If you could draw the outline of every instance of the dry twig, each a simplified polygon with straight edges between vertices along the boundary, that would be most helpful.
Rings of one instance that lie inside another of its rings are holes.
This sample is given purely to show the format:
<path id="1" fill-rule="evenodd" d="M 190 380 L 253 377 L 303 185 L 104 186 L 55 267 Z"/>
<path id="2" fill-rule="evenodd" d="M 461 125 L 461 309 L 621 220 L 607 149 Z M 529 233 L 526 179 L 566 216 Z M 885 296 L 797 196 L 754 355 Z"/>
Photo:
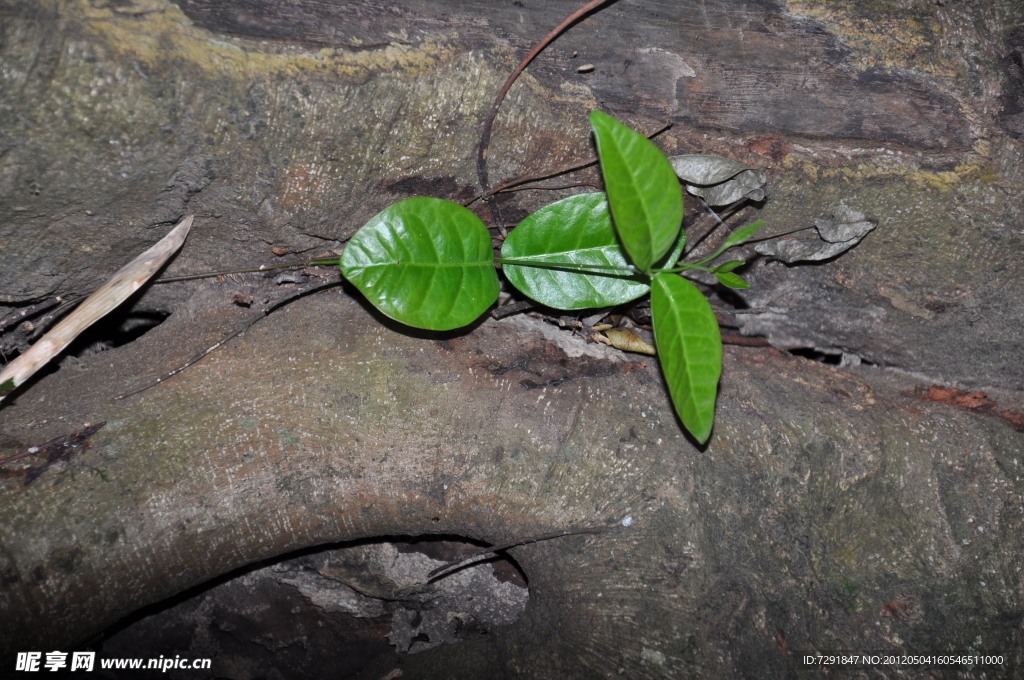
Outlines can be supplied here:
<path id="1" fill-rule="evenodd" d="M 592 0 L 568 17 L 538 43 L 520 63 L 507 80 L 497 96 L 485 121 L 478 150 L 477 169 L 478 179 L 482 189 L 485 193 L 490 189 L 486 164 L 493 124 L 501 104 L 511 87 L 519 76 L 533 60 L 552 42 L 566 30 L 589 13 L 614 0 Z M 488 200 L 494 220 L 498 227 L 503 237 L 507 235 L 493 200 Z M 487 197 L 494 195 L 490 193 Z"/>

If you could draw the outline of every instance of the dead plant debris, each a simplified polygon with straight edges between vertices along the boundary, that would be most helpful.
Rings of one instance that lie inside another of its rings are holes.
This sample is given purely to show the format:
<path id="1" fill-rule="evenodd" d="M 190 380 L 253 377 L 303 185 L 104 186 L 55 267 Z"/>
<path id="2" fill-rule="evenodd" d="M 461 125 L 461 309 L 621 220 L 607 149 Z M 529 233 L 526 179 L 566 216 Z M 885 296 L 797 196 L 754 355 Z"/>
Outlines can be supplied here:
<path id="1" fill-rule="evenodd" d="M 913 394 L 922 400 L 943 403 L 965 410 L 1003 418 L 1009 422 L 1015 431 L 1024 433 L 1024 413 L 1015 412 L 1007 410 L 999 411 L 996 402 L 988 398 L 987 394 L 981 391 L 969 392 L 937 385 L 932 385 L 926 388 L 917 388 Z"/>
<path id="2" fill-rule="evenodd" d="M 0 460 L 0 465 L 10 463 L 31 456 L 45 456 L 45 461 L 39 465 L 22 470 L 6 471 L 5 476 L 12 476 L 25 475 L 25 486 L 29 485 L 39 477 L 47 470 L 59 463 L 69 463 L 73 457 L 91 447 L 89 438 L 106 425 L 106 421 L 93 424 L 87 423 L 84 428 L 76 432 L 52 439 L 39 446 L 31 447 L 22 452 Z"/>

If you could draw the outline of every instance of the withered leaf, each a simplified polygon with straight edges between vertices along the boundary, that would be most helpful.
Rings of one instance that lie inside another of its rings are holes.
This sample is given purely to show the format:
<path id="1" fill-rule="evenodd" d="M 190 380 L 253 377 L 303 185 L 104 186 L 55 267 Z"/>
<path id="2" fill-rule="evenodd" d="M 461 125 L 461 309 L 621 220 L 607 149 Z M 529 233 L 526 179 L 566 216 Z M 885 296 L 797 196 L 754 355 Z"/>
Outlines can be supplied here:
<path id="1" fill-rule="evenodd" d="M 788 264 L 803 261 L 819 261 L 829 259 L 838 255 L 853 247 L 862 240 L 864 236 L 876 227 L 876 223 L 868 220 L 863 213 L 851 209 L 841 202 L 832 211 L 832 219 L 822 218 L 815 219 L 815 225 L 818 236 L 785 240 L 769 241 L 755 245 L 755 251 L 763 255 L 768 255 Z"/>
<path id="2" fill-rule="evenodd" d="M 626 328 L 614 328 L 604 331 L 612 346 L 620 350 L 646 354 L 651 355 L 655 355 L 656 351 L 654 346 L 639 337 L 630 330 Z"/>
<path id="3" fill-rule="evenodd" d="M 764 186 L 767 178 L 764 171 L 747 166 L 737 161 L 719 156 L 706 154 L 693 154 L 670 157 L 670 161 L 677 175 L 691 193 L 700 197 L 711 206 L 729 205 L 743 198 L 759 201 L 764 199 Z"/>

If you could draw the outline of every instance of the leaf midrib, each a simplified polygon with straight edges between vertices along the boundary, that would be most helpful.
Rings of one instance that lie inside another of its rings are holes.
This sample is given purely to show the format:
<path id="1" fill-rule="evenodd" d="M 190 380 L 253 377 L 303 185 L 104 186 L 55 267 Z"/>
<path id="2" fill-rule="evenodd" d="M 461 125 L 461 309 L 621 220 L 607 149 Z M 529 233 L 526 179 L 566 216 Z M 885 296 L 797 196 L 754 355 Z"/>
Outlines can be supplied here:
<path id="1" fill-rule="evenodd" d="M 396 266 L 411 267 L 452 268 L 459 268 L 493 266 L 493 263 L 484 261 L 463 263 L 427 263 L 394 261 L 396 262 L 386 262 L 380 263 L 355 265 L 350 268 L 354 270 L 360 270 L 371 269 L 381 267 L 392 267 Z"/>
<path id="2" fill-rule="evenodd" d="M 706 380 L 697 381 L 691 368 L 697 365 L 713 365 L 715 361 L 709 361 L 705 360 L 699 361 L 694 358 L 691 352 L 687 351 L 687 343 L 682 340 L 686 338 L 703 339 L 707 336 L 703 334 L 689 333 L 679 330 L 676 334 L 676 340 L 675 344 L 679 345 L 679 350 L 684 358 L 684 370 L 688 382 L 690 395 L 691 397 L 695 386 L 707 386 L 710 382 Z M 676 325 L 681 328 L 683 327 L 681 312 L 678 307 L 672 306 L 672 312 Z"/>
<path id="3" fill-rule="evenodd" d="M 668 306 L 673 321 L 677 329 L 672 344 L 676 346 L 676 350 L 683 358 L 682 365 L 682 371 L 687 382 L 684 396 L 686 405 L 694 410 L 693 417 L 704 424 L 703 409 L 698 406 L 694 388 L 698 386 L 706 389 L 711 382 L 707 380 L 696 381 L 692 369 L 696 365 L 714 365 L 715 361 L 694 361 L 686 350 L 686 344 L 683 337 L 704 338 L 704 334 L 685 333 L 685 326 L 682 322 L 682 310 L 676 299 L 671 294 L 671 288 L 663 281 L 658 281 L 658 285 L 662 288 L 662 293 L 671 302 Z M 708 399 L 702 399 L 699 403 L 703 404 Z M 657 337 L 657 325 L 655 331 Z"/>
<path id="4" fill-rule="evenodd" d="M 614 244 L 607 245 L 546 253 L 542 253 L 531 255 L 518 255 L 511 253 L 508 259 L 539 261 L 549 262 L 553 257 L 570 257 L 574 255 L 595 253 L 604 254 L 613 251 L 618 250 L 618 246 Z M 619 258 L 624 262 L 625 258 Z"/>
<path id="5" fill-rule="evenodd" d="M 637 184 L 637 180 L 633 173 L 629 172 L 627 167 L 627 175 L 630 187 L 633 191 L 642 213 L 643 223 L 646 233 L 646 238 L 645 242 L 647 253 L 647 258 L 654 262 L 655 242 L 655 235 L 648 203 L 645 199 L 647 193 Z M 628 153 L 621 145 L 617 145 L 623 165 L 626 166 L 625 159 Z M 631 147 L 635 145 L 637 140 L 629 138 L 625 141 L 627 141 Z"/>

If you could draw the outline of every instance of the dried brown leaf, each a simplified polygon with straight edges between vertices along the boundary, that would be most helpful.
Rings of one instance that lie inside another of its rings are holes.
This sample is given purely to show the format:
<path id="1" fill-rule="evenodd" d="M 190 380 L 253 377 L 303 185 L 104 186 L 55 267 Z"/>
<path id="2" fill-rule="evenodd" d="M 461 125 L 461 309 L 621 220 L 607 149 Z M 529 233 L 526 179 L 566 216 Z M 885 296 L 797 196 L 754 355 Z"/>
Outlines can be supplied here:
<path id="1" fill-rule="evenodd" d="M 605 334 L 613 347 L 621 350 L 652 355 L 656 355 L 656 350 L 654 346 L 648 343 L 626 328 L 614 328 L 605 331 Z"/>

